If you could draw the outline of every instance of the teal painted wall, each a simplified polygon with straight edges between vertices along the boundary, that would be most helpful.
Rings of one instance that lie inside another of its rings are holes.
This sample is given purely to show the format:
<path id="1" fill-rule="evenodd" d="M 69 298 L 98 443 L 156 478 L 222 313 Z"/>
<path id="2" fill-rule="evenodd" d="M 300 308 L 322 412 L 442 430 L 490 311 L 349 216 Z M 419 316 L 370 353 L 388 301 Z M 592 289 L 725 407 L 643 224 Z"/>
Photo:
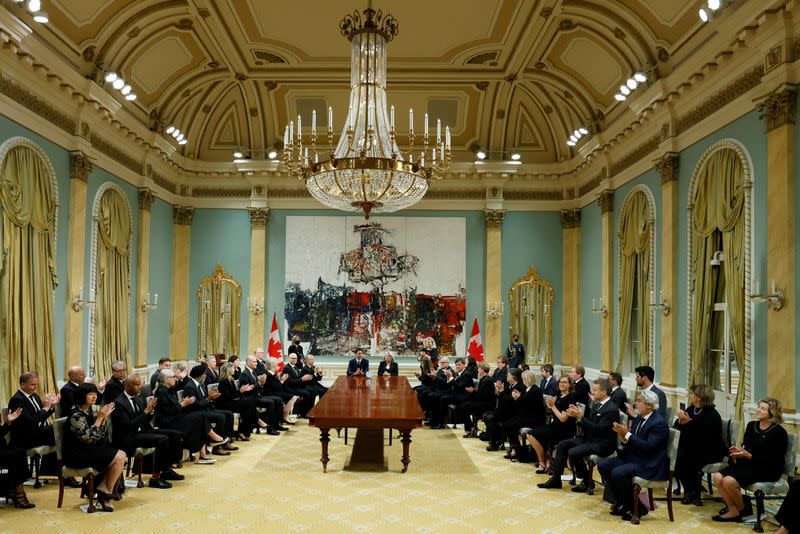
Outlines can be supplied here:
<path id="1" fill-rule="evenodd" d="M 169 334 L 172 292 L 171 285 L 172 281 L 173 211 L 172 205 L 157 198 L 151 207 L 150 226 L 150 237 L 149 292 L 159 294 L 159 303 L 157 308 L 148 312 L 147 363 L 157 363 L 159 357 L 169 356 Z"/>
<path id="2" fill-rule="evenodd" d="M 55 307 L 54 320 L 57 379 L 62 379 L 59 370 L 63 369 L 65 353 L 65 320 L 64 311 L 67 305 L 67 278 L 66 273 L 67 259 L 70 161 L 69 154 L 66 150 L 12 121 L 0 115 L 0 145 L 12 137 L 19 136 L 28 138 L 41 147 L 53 165 L 58 184 L 58 196 L 59 208 L 57 222 L 56 264 L 58 279 L 58 285 L 55 291 Z"/>
<path id="3" fill-rule="evenodd" d="M 129 338 L 130 358 L 131 362 L 135 362 L 137 345 L 136 319 L 137 269 L 137 249 L 139 225 L 138 208 L 138 189 L 127 182 L 111 174 L 102 168 L 95 166 L 89 176 L 87 188 L 86 230 L 85 239 L 85 265 L 84 298 L 88 299 L 91 280 L 91 257 L 92 237 L 95 226 L 94 217 L 94 204 L 99 201 L 97 194 L 102 185 L 107 182 L 112 182 L 122 189 L 130 207 L 132 220 L 132 237 L 130 249 L 130 293 L 128 309 L 129 317 Z M 84 364 L 88 353 L 90 314 L 87 307 L 84 311 Z M 104 379 L 108 376 L 100 376 Z M 88 368 L 87 374 L 91 373 Z"/>
<path id="4" fill-rule="evenodd" d="M 602 318 L 591 313 L 593 299 L 599 299 L 601 294 L 602 274 L 600 267 L 602 250 L 601 217 L 600 209 L 595 201 L 581 209 L 580 238 L 580 319 L 581 353 L 579 360 L 587 367 L 598 369 L 602 367 L 602 356 L 600 350 Z"/>
<path id="5" fill-rule="evenodd" d="M 560 363 L 562 359 L 563 283 L 562 279 L 563 237 L 559 212 L 507 212 L 502 226 L 502 257 L 501 261 L 502 283 L 502 293 L 505 309 L 502 319 L 502 345 L 504 353 L 510 341 L 510 315 L 509 293 L 511 286 L 533 266 L 538 270 L 540 276 L 552 284 L 554 292 L 554 304 L 551 312 L 553 331 L 553 363 Z"/>
<path id="6" fill-rule="evenodd" d="M 468 339 L 474 319 L 477 315 L 481 331 L 485 330 L 484 320 L 485 314 L 485 278 L 486 234 L 483 211 L 407 211 L 393 214 L 381 214 L 381 216 L 426 217 L 464 217 L 466 229 L 466 288 L 467 302 L 465 331 Z M 266 327 L 268 336 L 273 313 L 276 312 L 280 331 L 283 333 L 283 318 L 285 282 L 286 216 L 329 216 L 342 217 L 342 212 L 327 210 L 271 210 L 268 231 L 267 259 L 267 280 Z"/>
<path id="7" fill-rule="evenodd" d="M 246 301 L 250 293 L 250 250 L 251 234 L 249 216 L 247 210 L 211 209 L 196 209 L 192 218 L 190 249 L 190 264 L 188 305 L 189 313 L 189 356 L 191 360 L 197 352 L 197 332 L 198 316 L 196 292 L 202 278 L 213 273 L 217 263 L 221 263 L 226 272 L 240 283 L 242 291 L 240 310 L 240 352 L 247 351 L 248 327 Z"/>

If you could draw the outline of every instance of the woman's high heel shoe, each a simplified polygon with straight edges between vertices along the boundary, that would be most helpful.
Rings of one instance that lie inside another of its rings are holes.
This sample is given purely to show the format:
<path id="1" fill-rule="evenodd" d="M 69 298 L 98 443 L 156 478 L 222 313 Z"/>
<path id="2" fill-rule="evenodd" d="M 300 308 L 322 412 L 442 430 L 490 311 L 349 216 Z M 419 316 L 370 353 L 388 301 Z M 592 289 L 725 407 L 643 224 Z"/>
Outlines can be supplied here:
<path id="1" fill-rule="evenodd" d="M 15 508 L 25 509 L 29 509 L 35 507 L 35 504 L 28 501 L 26 494 L 23 489 L 22 491 L 18 491 L 10 496 Z M 9 499 L 7 496 L 7 503 Z"/>

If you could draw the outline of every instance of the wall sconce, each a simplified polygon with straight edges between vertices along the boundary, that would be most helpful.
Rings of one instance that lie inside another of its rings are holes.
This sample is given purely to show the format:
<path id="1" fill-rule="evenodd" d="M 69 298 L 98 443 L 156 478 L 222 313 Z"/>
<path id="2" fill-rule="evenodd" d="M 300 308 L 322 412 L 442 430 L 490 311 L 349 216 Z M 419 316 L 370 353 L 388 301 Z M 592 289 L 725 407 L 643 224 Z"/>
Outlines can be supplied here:
<path id="1" fill-rule="evenodd" d="M 774 279 L 771 283 L 771 290 L 768 294 L 764 295 L 761 294 L 759 281 L 756 279 L 754 283 L 755 288 L 753 293 L 749 296 L 750 300 L 756 303 L 763 303 L 768 302 L 771 309 L 775 312 L 783 308 L 785 295 L 781 289 L 777 288 Z"/>
<path id="2" fill-rule="evenodd" d="M 497 319 L 503 315 L 504 309 L 503 301 L 501 300 L 499 303 L 499 309 L 497 302 L 487 302 L 487 315 L 492 319 Z"/>
<path id="3" fill-rule="evenodd" d="M 608 311 L 606 306 L 603 302 L 602 298 L 599 299 L 599 307 L 597 304 L 597 300 L 593 298 L 592 305 L 592 313 L 601 316 L 602 318 L 606 318 L 608 314 Z"/>
<path id="4" fill-rule="evenodd" d="M 716 251 L 713 255 L 712 259 L 710 261 L 710 266 L 713 267 L 719 267 L 724 260 L 724 253 L 721 251 Z"/>
<path id="5" fill-rule="evenodd" d="M 264 310 L 264 303 L 259 304 L 258 298 L 253 299 L 249 298 L 247 300 L 247 310 L 254 315 L 260 315 Z"/>
<path id="6" fill-rule="evenodd" d="M 95 303 L 95 297 L 94 290 L 90 290 L 90 300 L 87 301 L 83 299 L 83 288 L 81 287 L 78 292 L 75 296 L 73 300 L 72 307 L 75 312 L 79 312 L 83 310 L 85 306 L 93 306 Z"/>
<path id="7" fill-rule="evenodd" d="M 651 299 L 650 308 L 661 309 L 664 316 L 668 316 L 670 312 L 670 306 L 667 301 L 663 299 L 663 290 L 659 291 L 659 303 L 652 303 L 654 295 L 654 291 L 652 290 L 650 291 Z"/>
<path id="8" fill-rule="evenodd" d="M 158 295 L 156 292 L 154 295 L 154 299 L 151 303 L 151 294 L 148 292 L 146 300 L 142 304 L 141 308 L 143 312 L 147 312 L 156 309 L 158 306 Z"/>

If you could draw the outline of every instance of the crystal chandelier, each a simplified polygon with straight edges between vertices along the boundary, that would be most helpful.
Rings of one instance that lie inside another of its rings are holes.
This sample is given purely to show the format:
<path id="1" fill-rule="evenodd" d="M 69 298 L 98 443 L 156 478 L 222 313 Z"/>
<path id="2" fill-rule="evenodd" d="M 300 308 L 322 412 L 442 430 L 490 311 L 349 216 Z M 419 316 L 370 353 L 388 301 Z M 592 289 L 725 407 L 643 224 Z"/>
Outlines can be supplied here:
<path id="1" fill-rule="evenodd" d="M 413 109 L 409 110 L 409 148 L 404 155 L 396 143 L 394 105 L 387 111 L 386 80 L 387 45 L 398 33 L 398 23 L 394 17 L 369 8 L 346 15 L 339 24 L 340 31 L 351 43 L 351 89 L 348 115 L 334 151 L 333 110 L 329 107 L 327 121 L 327 149 L 317 146 L 316 111 L 312 111 L 310 145 L 304 145 L 301 117 L 297 117 L 296 131 L 293 120 L 286 126 L 284 137 L 284 162 L 290 173 L 304 181 L 310 194 L 326 206 L 345 211 L 363 211 L 366 219 L 374 212 L 390 212 L 408 208 L 423 198 L 432 179 L 439 179 L 449 171 L 451 159 L 451 143 L 449 127 L 445 127 L 443 138 L 441 120 L 436 120 L 436 138 L 429 137 L 428 117 L 425 113 L 422 146 L 415 149 L 415 141 Z"/>

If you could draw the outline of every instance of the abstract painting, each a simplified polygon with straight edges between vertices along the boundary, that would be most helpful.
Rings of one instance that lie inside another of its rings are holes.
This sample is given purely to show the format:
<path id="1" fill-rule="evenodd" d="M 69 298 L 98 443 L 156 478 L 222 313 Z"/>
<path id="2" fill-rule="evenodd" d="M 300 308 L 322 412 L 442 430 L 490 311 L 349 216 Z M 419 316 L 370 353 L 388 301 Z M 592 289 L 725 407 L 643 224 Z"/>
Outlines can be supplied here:
<path id="1" fill-rule="evenodd" d="M 389 350 L 399 357 L 416 355 L 421 349 L 423 338 L 433 338 L 441 354 L 464 354 L 466 239 L 464 217 L 376 217 L 367 221 L 359 217 L 339 217 L 289 216 L 286 223 L 285 286 L 285 339 L 297 335 L 310 345 L 310 353 L 317 355 L 342 355 L 359 347 L 372 354 L 382 354 Z"/>

